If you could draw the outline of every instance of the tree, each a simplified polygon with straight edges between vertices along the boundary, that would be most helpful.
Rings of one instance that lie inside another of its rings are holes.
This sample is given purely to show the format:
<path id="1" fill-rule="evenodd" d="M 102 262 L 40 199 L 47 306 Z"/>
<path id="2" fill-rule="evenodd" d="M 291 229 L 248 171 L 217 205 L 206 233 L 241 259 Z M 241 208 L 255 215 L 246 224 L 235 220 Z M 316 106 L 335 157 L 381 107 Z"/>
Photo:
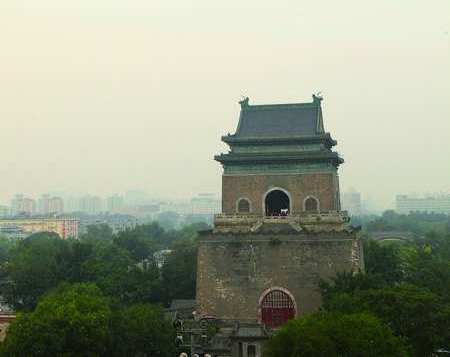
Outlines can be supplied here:
<path id="1" fill-rule="evenodd" d="M 113 325 L 114 332 L 112 356 L 151 356 L 170 357 L 175 355 L 175 337 L 174 330 L 170 322 L 164 319 L 163 311 L 160 307 L 146 304 L 138 304 L 124 309 L 118 312 Z"/>
<path id="2" fill-rule="evenodd" d="M 138 262 L 142 261 L 150 256 L 153 251 L 152 245 L 150 240 L 142 236 L 140 236 L 136 230 L 126 230 L 128 231 L 121 232 L 114 239 L 114 244 L 122 248 L 127 250 L 135 261 Z"/>
<path id="3" fill-rule="evenodd" d="M 14 248 L 15 244 L 12 240 L 0 235 L 0 265 L 5 262 L 9 260 L 11 253 L 12 249 Z"/>
<path id="4" fill-rule="evenodd" d="M 405 281 L 409 283 L 427 288 L 450 302 L 450 237 L 442 235 L 430 234 L 424 241 L 416 242 L 409 251 L 409 254 L 404 254 L 404 259 Z"/>
<path id="5" fill-rule="evenodd" d="M 368 274 L 360 273 L 356 274 L 344 271 L 339 273 L 329 281 L 322 280 L 319 284 L 324 301 L 325 307 L 331 298 L 338 294 L 345 293 L 352 294 L 359 291 L 384 287 L 385 283 L 381 276 L 376 274 Z"/>
<path id="6" fill-rule="evenodd" d="M 366 273 L 371 274 L 378 274 L 386 283 L 396 282 L 400 281 L 402 277 L 401 260 L 399 254 L 399 247 L 395 244 L 382 244 L 370 239 L 366 239 L 363 244 L 364 250 L 364 260 Z"/>
<path id="7" fill-rule="evenodd" d="M 111 227 L 107 224 L 106 223 L 103 223 L 99 224 L 92 224 L 87 226 L 87 232 L 80 237 L 80 240 L 87 242 L 95 243 L 96 242 L 100 242 L 111 241 L 113 237 L 113 231 Z"/>
<path id="8" fill-rule="evenodd" d="M 168 257 L 161 271 L 162 281 L 162 285 L 164 289 L 164 300 L 166 304 L 170 303 L 172 299 L 191 299 L 195 298 L 196 284 L 197 258 L 197 249 L 195 244 L 187 242 L 179 242 L 172 247 L 172 252 Z"/>
<path id="9" fill-rule="evenodd" d="M 62 281 L 67 279 L 70 259 L 70 247 L 68 242 L 63 240 L 55 233 L 37 233 L 20 242 L 11 254 L 11 259 L 7 269 L 7 273 L 12 281 L 13 287 L 5 293 L 7 301 L 17 309 L 31 309 L 35 307 L 39 297 L 50 289 L 55 287 Z"/>
<path id="10" fill-rule="evenodd" d="M 15 242 L 14 242 L 6 237 L 0 236 L 0 284 L 1 284 L 3 280 L 8 278 L 8 267 L 11 257 L 12 252 L 15 246 Z"/>
<path id="11" fill-rule="evenodd" d="M 39 303 L 35 311 L 31 313 L 25 313 L 19 314 L 16 320 L 9 328 L 7 337 L 2 348 L 2 355 L 7 356 L 98 356 L 106 354 L 110 341 L 109 325 L 111 320 L 111 311 L 108 300 L 94 284 L 76 284 L 72 286 L 64 284 L 44 297 Z"/>
<path id="12" fill-rule="evenodd" d="M 326 308 L 330 311 L 345 313 L 368 312 L 373 314 L 391 327 L 395 335 L 399 336 L 411 347 L 414 356 L 427 356 L 437 349 L 443 347 L 450 338 L 450 305 L 443 302 L 440 297 L 424 288 L 406 284 L 393 287 L 388 287 L 355 292 L 353 295 L 342 293 L 334 295 L 327 303 Z"/>
<path id="13" fill-rule="evenodd" d="M 264 357 L 277 357 L 281 356 L 290 357 L 331 357 L 335 356 L 358 357 L 406 356 L 405 349 L 400 339 L 394 336 L 389 327 L 383 324 L 374 316 L 366 313 L 350 314 L 320 312 L 290 321 L 284 326 L 266 343 Z"/>
<path id="14" fill-rule="evenodd" d="M 122 298 L 123 292 L 121 288 L 122 283 L 127 277 L 128 272 L 135 265 L 130 255 L 126 250 L 119 247 L 117 245 L 106 242 L 95 246 L 94 250 L 90 257 L 84 261 L 81 268 L 82 272 L 83 281 L 92 282 L 96 284 L 105 294 L 120 299 Z"/>
<path id="15" fill-rule="evenodd" d="M 123 275 L 118 282 L 117 289 L 119 292 L 120 302 L 124 304 L 149 303 L 160 303 L 163 301 L 163 297 L 161 284 L 159 270 L 154 263 L 151 261 L 130 268 L 126 275 Z"/>

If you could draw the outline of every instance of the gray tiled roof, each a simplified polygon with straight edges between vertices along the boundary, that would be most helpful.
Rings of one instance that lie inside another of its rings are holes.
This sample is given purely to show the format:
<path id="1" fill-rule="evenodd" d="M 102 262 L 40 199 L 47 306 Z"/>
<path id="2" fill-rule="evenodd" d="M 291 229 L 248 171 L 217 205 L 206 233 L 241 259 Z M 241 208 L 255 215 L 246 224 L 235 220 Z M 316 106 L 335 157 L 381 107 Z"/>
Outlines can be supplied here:
<path id="1" fill-rule="evenodd" d="M 174 299 L 176 300 L 172 300 L 170 307 L 171 310 L 184 309 L 195 309 L 196 305 L 196 300 L 188 299 Z"/>
<path id="2" fill-rule="evenodd" d="M 312 103 L 286 104 L 264 105 L 249 105 L 247 100 L 240 103 L 242 107 L 237 130 L 235 134 L 235 138 L 264 138 L 269 137 L 273 138 L 280 137 L 307 136 L 313 136 L 324 133 L 321 112 L 320 99 L 315 97 Z"/>

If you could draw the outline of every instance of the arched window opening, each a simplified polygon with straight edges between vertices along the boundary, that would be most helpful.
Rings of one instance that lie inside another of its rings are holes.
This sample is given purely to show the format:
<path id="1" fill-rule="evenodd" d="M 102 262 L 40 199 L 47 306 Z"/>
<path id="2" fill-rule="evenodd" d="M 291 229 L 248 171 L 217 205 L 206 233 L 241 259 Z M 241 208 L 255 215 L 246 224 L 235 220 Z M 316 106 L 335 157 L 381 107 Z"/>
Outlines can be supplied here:
<path id="1" fill-rule="evenodd" d="M 272 290 L 263 297 L 261 304 L 261 317 L 263 324 L 269 327 L 275 328 L 280 326 L 286 323 L 290 319 L 295 318 L 295 306 L 293 301 L 289 295 L 285 292 L 281 290 Z"/>
<path id="2" fill-rule="evenodd" d="M 238 212 L 241 213 L 249 213 L 250 211 L 250 203 L 248 199 L 243 198 L 238 201 Z"/>
<path id="3" fill-rule="evenodd" d="M 280 190 L 274 190 L 266 195 L 265 202 L 265 210 L 267 211 L 264 213 L 268 216 L 280 216 L 289 214 L 290 202 L 288 195 L 284 192 Z"/>
<path id="4" fill-rule="evenodd" d="M 304 209 L 305 207 L 305 211 L 312 212 L 317 212 L 319 209 L 319 203 L 317 199 L 313 197 L 309 197 L 305 200 Z"/>

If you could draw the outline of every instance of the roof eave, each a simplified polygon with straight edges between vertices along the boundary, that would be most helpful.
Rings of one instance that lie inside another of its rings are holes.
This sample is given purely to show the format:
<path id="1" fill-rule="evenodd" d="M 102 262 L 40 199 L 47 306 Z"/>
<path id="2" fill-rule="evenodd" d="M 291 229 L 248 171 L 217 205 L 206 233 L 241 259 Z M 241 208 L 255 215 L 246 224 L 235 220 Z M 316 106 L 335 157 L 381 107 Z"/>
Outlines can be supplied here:
<path id="1" fill-rule="evenodd" d="M 304 143 L 316 143 L 323 142 L 327 143 L 329 147 L 337 145 L 337 141 L 331 138 L 330 133 L 321 134 L 310 136 L 302 136 L 280 137 L 239 137 L 234 135 L 230 135 L 222 136 L 221 139 L 224 142 L 228 144 L 260 144 L 283 143 L 301 142 Z"/>

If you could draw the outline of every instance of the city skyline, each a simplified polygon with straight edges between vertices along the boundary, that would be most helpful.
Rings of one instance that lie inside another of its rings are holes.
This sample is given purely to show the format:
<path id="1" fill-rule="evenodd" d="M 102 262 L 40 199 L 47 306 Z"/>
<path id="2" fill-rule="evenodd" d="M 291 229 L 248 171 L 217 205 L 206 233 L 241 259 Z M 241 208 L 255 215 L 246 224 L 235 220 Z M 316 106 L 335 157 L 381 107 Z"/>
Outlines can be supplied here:
<path id="1" fill-rule="evenodd" d="M 22 192 L 32 196 L 51 191 L 89 192 L 104 196 L 134 187 L 172 198 L 188 198 L 199 192 L 219 192 L 221 169 L 212 156 L 226 150 L 219 137 L 235 130 L 240 95 L 249 96 L 252 104 L 307 101 L 314 92 L 322 91 L 326 130 L 332 132 L 338 142 L 337 151 L 346 159 L 341 169 L 341 192 L 353 185 L 371 197 L 378 207 L 393 207 L 395 195 L 404 192 L 431 192 L 448 191 L 450 178 L 447 161 L 450 154 L 450 100 L 449 2 L 441 0 L 433 3 L 399 1 L 394 4 L 386 0 L 367 5 L 353 0 L 348 4 L 280 1 L 277 5 L 230 1 L 217 8 L 202 0 L 188 7 L 179 2 L 135 2 L 124 7 L 121 2 L 79 1 L 69 6 L 53 0 L 41 0 L 38 6 L 7 0 L 0 5 L 0 20 L 5 28 L 0 35 L 4 50 L 0 60 L 2 106 L 0 110 L 2 129 L 0 136 L 1 183 L 0 202 L 8 202 L 15 193 Z M 248 26 L 248 13 L 252 13 L 252 27 Z"/>

